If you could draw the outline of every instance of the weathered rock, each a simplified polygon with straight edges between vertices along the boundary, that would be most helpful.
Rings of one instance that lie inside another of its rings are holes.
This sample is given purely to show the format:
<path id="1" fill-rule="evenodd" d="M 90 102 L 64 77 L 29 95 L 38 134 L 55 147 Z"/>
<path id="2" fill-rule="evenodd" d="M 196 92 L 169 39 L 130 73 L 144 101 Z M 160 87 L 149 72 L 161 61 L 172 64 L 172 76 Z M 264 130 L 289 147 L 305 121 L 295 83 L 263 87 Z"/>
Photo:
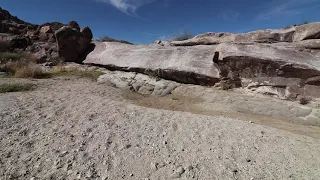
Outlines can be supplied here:
<path id="1" fill-rule="evenodd" d="M 45 49 L 41 49 L 41 50 L 34 54 L 37 60 L 37 63 L 45 63 L 47 59 L 47 53 Z"/>
<path id="2" fill-rule="evenodd" d="M 223 43 L 233 43 L 231 42 L 238 43 L 265 43 L 288 42 L 292 42 L 293 40 L 293 36 L 295 32 L 295 27 L 293 27 L 289 29 L 273 30 L 260 30 L 247 33 L 238 34 L 228 33 L 207 33 L 198 35 L 193 38 L 187 40 L 181 41 L 172 41 L 164 44 L 162 45 L 183 46 L 207 45 L 211 45 Z M 162 42 L 160 41 L 155 41 L 156 44 L 162 44 Z"/>
<path id="3" fill-rule="evenodd" d="M 62 27 L 66 25 L 65 24 L 58 22 L 49 22 L 51 23 L 48 22 L 43 24 L 42 23 L 41 27 L 48 26 L 52 29 L 53 32 L 56 31 Z"/>
<path id="4" fill-rule="evenodd" d="M 307 53 L 283 49 L 279 49 L 271 46 L 259 44 L 251 45 L 221 44 L 215 49 L 220 52 L 218 64 L 220 68 L 221 76 L 226 77 L 231 72 L 238 74 L 240 78 L 250 79 L 255 85 L 255 87 L 265 86 L 259 90 L 262 92 L 261 89 L 266 92 L 266 85 L 270 91 L 271 95 L 270 87 L 273 87 L 271 91 L 280 97 L 295 98 L 299 95 L 307 95 L 311 93 L 313 97 L 320 97 L 316 94 L 314 89 L 320 90 L 320 80 L 314 77 L 319 77 L 320 73 L 320 65 L 319 67 L 320 58 Z M 308 84 L 306 82 L 313 85 L 319 85 L 313 87 L 312 93 L 303 88 Z"/>
<path id="5" fill-rule="evenodd" d="M 40 33 L 44 34 L 53 33 L 53 31 L 50 26 L 43 26 L 42 28 L 41 26 Z"/>
<path id="6" fill-rule="evenodd" d="M 87 25 L 86 28 L 85 26 L 82 30 L 81 28 L 81 32 L 85 38 L 87 38 L 90 42 L 92 40 L 93 36 L 93 34 L 91 30 Z"/>
<path id="7" fill-rule="evenodd" d="M 296 42 L 296 41 L 300 41 L 310 39 L 320 39 L 320 22 L 316 22 L 316 23 L 305 24 L 300 26 L 297 26 L 296 29 L 293 40 Z"/>
<path id="8" fill-rule="evenodd" d="M 134 45 L 112 42 L 95 42 L 96 48 L 87 57 L 83 63 L 103 66 L 111 69 L 137 72 L 161 77 L 165 79 L 174 80 L 178 82 L 205 85 L 213 85 L 220 80 L 219 70 L 212 61 L 214 54 L 214 46 L 175 47 L 154 45 Z"/>
<path id="9" fill-rule="evenodd" d="M 283 98 L 295 99 L 299 95 L 309 93 L 304 88 L 307 82 L 311 85 L 313 85 L 312 96 L 315 96 L 314 89 L 320 89 L 320 82 L 318 78 L 320 75 L 319 57 L 306 53 L 290 49 L 281 48 L 267 44 L 246 44 L 224 43 L 217 46 L 213 45 L 209 46 L 191 46 L 181 47 L 150 45 L 129 45 L 117 43 L 97 42 L 95 50 L 89 54 L 87 58 L 84 62 L 88 64 L 92 64 L 106 67 L 112 70 L 117 70 L 137 72 L 155 76 L 184 83 L 207 85 L 213 85 L 219 82 L 222 89 L 230 89 L 238 87 L 247 87 L 250 83 L 245 84 L 245 79 L 249 79 L 256 86 L 251 86 L 258 92 L 277 96 Z M 146 91 L 151 90 L 147 88 Z"/>
<path id="10" fill-rule="evenodd" d="M 79 31 L 80 31 L 80 27 L 78 23 L 75 21 L 70 21 L 68 24 L 68 26 Z"/>
<path id="11" fill-rule="evenodd" d="M 159 79 L 138 73 L 128 72 L 129 73 L 119 71 L 109 72 L 111 71 L 106 71 L 104 75 L 100 76 L 98 80 L 99 83 L 110 83 L 116 87 L 117 87 L 124 90 L 130 90 L 138 92 L 138 93 L 147 95 L 164 96 L 170 94 L 175 88 L 179 86 L 179 84 L 175 82 L 161 79 Z"/>
<path id="12" fill-rule="evenodd" d="M 81 32 L 76 29 L 66 26 L 64 26 L 57 31 L 55 32 L 56 40 L 58 44 L 58 48 L 59 56 L 68 62 L 82 62 L 78 59 L 82 56 L 87 52 L 90 46 L 91 39 L 89 39 L 82 34 Z"/>
<path id="13" fill-rule="evenodd" d="M 31 44 L 31 40 L 27 37 L 23 37 L 14 35 L 6 34 L 0 34 L 0 45 L 1 45 L 0 49 L 3 51 L 11 51 L 15 49 L 20 49 L 24 50 Z"/>

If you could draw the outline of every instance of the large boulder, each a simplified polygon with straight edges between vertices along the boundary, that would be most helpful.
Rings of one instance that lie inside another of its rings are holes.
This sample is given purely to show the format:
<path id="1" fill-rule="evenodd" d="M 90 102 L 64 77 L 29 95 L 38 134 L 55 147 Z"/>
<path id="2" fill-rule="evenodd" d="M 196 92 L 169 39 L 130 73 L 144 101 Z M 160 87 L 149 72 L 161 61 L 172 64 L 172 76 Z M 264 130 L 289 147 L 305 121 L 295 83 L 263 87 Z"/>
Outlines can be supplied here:
<path id="1" fill-rule="evenodd" d="M 79 31 L 80 31 L 80 27 L 78 23 L 77 22 L 72 20 L 72 21 L 69 22 L 68 25 L 70 27 Z"/>
<path id="2" fill-rule="evenodd" d="M 88 36 L 86 36 L 78 30 L 74 28 L 72 28 L 68 26 L 64 26 L 55 32 L 56 42 L 57 40 L 59 56 L 68 62 L 81 62 L 81 57 L 83 56 L 87 53 L 90 48 L 90 44 L 91 40 Z"/>
<path id="3" fill-rule="evenodd" d="M 297 26 L 296 29 L 294 36 L 294 38 L 293 38 L 295 42 L 309 39 L 320 39 L 320 22 L 316 22 L 316 23 L 305 24 L 300 26 Z"/>
<path id="4" fill-rule="evenodd" d="M 315 93 L 320 91 L 320 66 L 320 57 L 311 54 L 290 49 L 280 48 L 271 45 L 257 44 L 252 45 L 234 44 L 228 43 L 230 44 L 221 44 L 215 49 L 220 55 L 217 63 L 220 69 L 221 77 L 228 77 L 229 73 L 237 74 L 239 78 L 249 80 L 247 84 L 243 83 L 243 87 L 254 87 L 260 90 L 273 90 L 265 93 L 278 93 L 277 96 L 291 99 L 295 99 L 301 96 L 307 96 L 320 97 L 320 93 Z"/>
<path id="5" fill-rule="evenodd" d="M 165 79 L 174 80 L 178 82 L 195 84 L 206 85 L 213 85 L 220 80 L 219 70 L 212 61 L 214 53 L 214 46 L 201 46 L 183 47 L 161 46 L 156 44 L 150 45 L 133 45 L 116 42 L 95 42 L 96 47 L 87 57 L 84 63 L 102 66 L 115 70 L 132 71 L 161 77 Z"/>
<path id="6" fill-rule="evenodd" d="M 320 93 L 320 58 L 307 52 L 296 51 L 295 48 L 287 48 L 284 46 L 256 43 L 252 44 L 224 43 L 216 45 L 181 46 L 177 47 L 173 46 L 160 46 L 159 43 L 151 45 L 131 45 L 113 42 L 95 42 L 96 48 L 87 57 L 83 63 L 101 66 L 114 70 L 118 70 L 136 72 L 160 77 L 165 79 L 172 80 L 183 83 L 206 85 L 216 85 L 218 82 L 222 89 L 228 89 L 242 86 L 247 87 L 258 92 L 277 95 L 282 98 L 296 99 L 300 96 L 309 95 L 315 97 L 320 97 L 318 90 Z"/>
<path id="7" fill-rule="evenodd" d="M 93 34 L 91 30 L 87 25 L 86 28 L 85 26 L 82 30 L 81 28 L 81 34 L 82 32 L 83 36 L 89 40 L 91 40 L 93 38 Z"/>

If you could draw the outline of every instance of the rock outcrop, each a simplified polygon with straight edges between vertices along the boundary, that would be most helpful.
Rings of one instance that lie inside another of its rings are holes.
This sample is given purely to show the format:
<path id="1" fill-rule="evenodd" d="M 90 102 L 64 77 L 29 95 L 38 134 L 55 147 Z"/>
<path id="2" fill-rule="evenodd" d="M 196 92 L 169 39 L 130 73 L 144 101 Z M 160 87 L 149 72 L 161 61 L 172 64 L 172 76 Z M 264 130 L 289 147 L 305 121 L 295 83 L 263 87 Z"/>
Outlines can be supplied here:
<path id="1" fill-rule="evenodd" d="M 162 78 L 172 80 L 183 83 L 187 83 L 203 85 L 213 85 L 219 81 L 220 77 L 219 69 L 212 62 L 214 50 L 214 47 L 210 46 L 179 47 L 165 47 L 157 45 L 133 45 L 115 42 L 94 42 L 96 47 L 87 57 L 83 63 L 101 66 L 114 70 L 130 71 L 142 73 L 154 76 L 158 76 Z"/>
<path id="2" fill-rule="evenodd" d="M 104 42 L 95 42 L 96 46 L 95 50 L 89 54 L 84 63 L 102 66 L 114 70 L 118 70 L 142 73 L 184 83 L 219 86 L 223 89 L 229 89 L 241 87 L 260 93 L 276 96 L 282 99 L 297 99 L 308 96 L 320 98 L 320 41 L 319 37 L 320 29 L 318 27 L 320 23 L 312 23 L 287 29 L 275 30 L 261 30 L 243 34 L 221 33 L 208 33 L 196 36 L 191 39 L 183 41 L 157 41 L 151 45 L 128 45 L 120 43 Z"/>
<path id="3" fill-rule="evenodd" d="M 63 24 L 58 22 L 46 23 L 41 25 L 37 25 L 25 22 L 14 16 L 4 9 L 0 9 L 0 49 L 2 51 L 9 51 L 20 50 L 27 51 L 35 55 L 38 63 L 44 63 L 59 60 L 71 61 L 80 63 L 84 55 L 92 49 L 91 40 L 93 37 L 92 33 L 89 27 L 85 27 L 80 31 L 80 27 L 76 21 L 71 21 L 67 24 Z M 57 33 L 60 37 L 55 37 Z"/>
<path id="4" fill-rule="evenodd" d="M 207 45 L 211 45 L 223 43 L 270 43 L 289 42 L 287 43 L 294 42 L 299 42 L 304 40 L 313 39 L 320 39 L 320 21 L 315 23 L 306 24 L 299 26 L 294 26 L 290 28 L 286 29 L 272 30 L 259 30 L 251 32 L 238 34 L 230 33 L 216 33 L 212 32 L 198 35 L 193 38 L 187 40 L 181 41 L 172 41 L 170 42 L 166 41 L 162 41 L 160 44 L 159 41 L 154 42 L 162 45 L 179 46 L 184 46 Z"/>
<path id="5" fill-rule="evenodd" d="M 59 55 L 64 61 L 69 62 L 76 62 L 80 63 L 82 62 L 81 57 L 85 55 L 87 55 L 86 54 L 90 48 L 92 36 L 92 34 L 91 30 L 87 27 L 82 30 L 82 32 L 77 28 L 77 24 L 71 23 L 74 26 L 76 26 L 76 28 L 72 28 L 71 26 L 65 26 L 56 31 L 55 34 L 56 40 L 58 44 L 58 49 Z"/>

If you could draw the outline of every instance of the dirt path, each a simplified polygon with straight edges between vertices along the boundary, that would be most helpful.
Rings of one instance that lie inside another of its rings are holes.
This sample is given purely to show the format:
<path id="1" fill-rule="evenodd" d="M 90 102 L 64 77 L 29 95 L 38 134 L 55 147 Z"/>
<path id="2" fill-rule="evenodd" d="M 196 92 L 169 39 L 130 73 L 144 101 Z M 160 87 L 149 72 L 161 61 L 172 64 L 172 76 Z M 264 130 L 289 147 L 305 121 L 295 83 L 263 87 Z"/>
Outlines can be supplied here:
<path id="1" fill-rule="evenodd" d="M 257 124 L 212 114 L 210 116 L 185 112 L 149 108 L 135 105 L 129 102 L 121 91 L 105 84 L 99 84 L 87 80 L 70 78 L 70 80 L 61 79 L 39 80 L 33 80 L 38 87 L 36 91 L 0 94 L 0 179 L 138 179 L 208 179 L 320 179 L 320 139 L 285 131 Z M 0 83 L 18 81 L 25 81 L 30 82 L 31 80 L 5 79 L 0 79 Z"/>

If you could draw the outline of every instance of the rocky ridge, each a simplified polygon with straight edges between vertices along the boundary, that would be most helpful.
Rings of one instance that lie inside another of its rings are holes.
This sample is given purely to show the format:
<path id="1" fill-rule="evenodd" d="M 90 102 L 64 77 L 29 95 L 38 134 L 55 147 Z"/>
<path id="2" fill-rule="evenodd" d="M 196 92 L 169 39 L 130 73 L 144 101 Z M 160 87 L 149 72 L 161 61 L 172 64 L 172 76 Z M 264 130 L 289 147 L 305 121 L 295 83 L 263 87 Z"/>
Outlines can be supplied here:
<path id="1" fill-rule="evenodd" d="M 45 23 L 41 25 L 38 25 L 25 22 L 14 16 L 4 9 L 0 8 L 0 40 L 1 46 L 0 51 L 26 51 L 36 56 L 37 63 L 51 63 L 57 61 L 78 62 L 79 64 L 84 57 L 92 47 L 91 40 L 93 37 L 92 33 L 89 27 L 84 27 L 82 30 L 76 21 L 71 21 L 67 24 L 65 24 L 58 22 Z"/>
<path id="2" fill-rule="evenodd" d="M 285 29 L 273 30 L 260 30 L 242 34 L 226 33 L 207 33 L 198 35 L 193 38 L 183 41 L 157 41 L 153 44 L 145 45 L 136 45 L 118 42 L 103 42 L 97 41 L 91 42 L 93 35 L 89 27 L 81 29 L 77 22 L 71 21 L 67 24 L 55 22 L 36 25 L 25 22 L 11 15 L 8 11 L 0 9 L 1 28 L 0 35 L 1 50 L 11 51 L 22 50 L 29 52 L 35 55 L 38 63 L 52 64 L 55 60 L 82 63 L 104 67 L 110 70 L 117 70 L 140 73 L 182 83 L 210 86 L 218 86 L 222 89 L 245 88 L 252 91 L 275 96 L 284 99 L 290 99 L 294 100 L 309 97 L 320 98 L 320 22 L 306 24 Z"/>
<path id="3" fill-rule="evenodd" d="M 300 99 L 306 97 L 320 98 L 320 23 L 311 23 L 286 29 L 274 30 L 261 30 L 242 34 L 224 33 L 209 33 L 198 35 L 191 39 L 183 41 L 157 41 L 153 44 L 147 45 L 130 45 L 117 43 L 103 42 L 95 42 L 96 46 L 95 50 L 89 54 L 84 63 L 101 66 L 114 70 L 137 72 L 183 83 L 211 86 L 221 86 L 222 89 L 230 89 L 240 87 L 246 88 L 261 93 L 275 96 L 284 99 Z"/>

